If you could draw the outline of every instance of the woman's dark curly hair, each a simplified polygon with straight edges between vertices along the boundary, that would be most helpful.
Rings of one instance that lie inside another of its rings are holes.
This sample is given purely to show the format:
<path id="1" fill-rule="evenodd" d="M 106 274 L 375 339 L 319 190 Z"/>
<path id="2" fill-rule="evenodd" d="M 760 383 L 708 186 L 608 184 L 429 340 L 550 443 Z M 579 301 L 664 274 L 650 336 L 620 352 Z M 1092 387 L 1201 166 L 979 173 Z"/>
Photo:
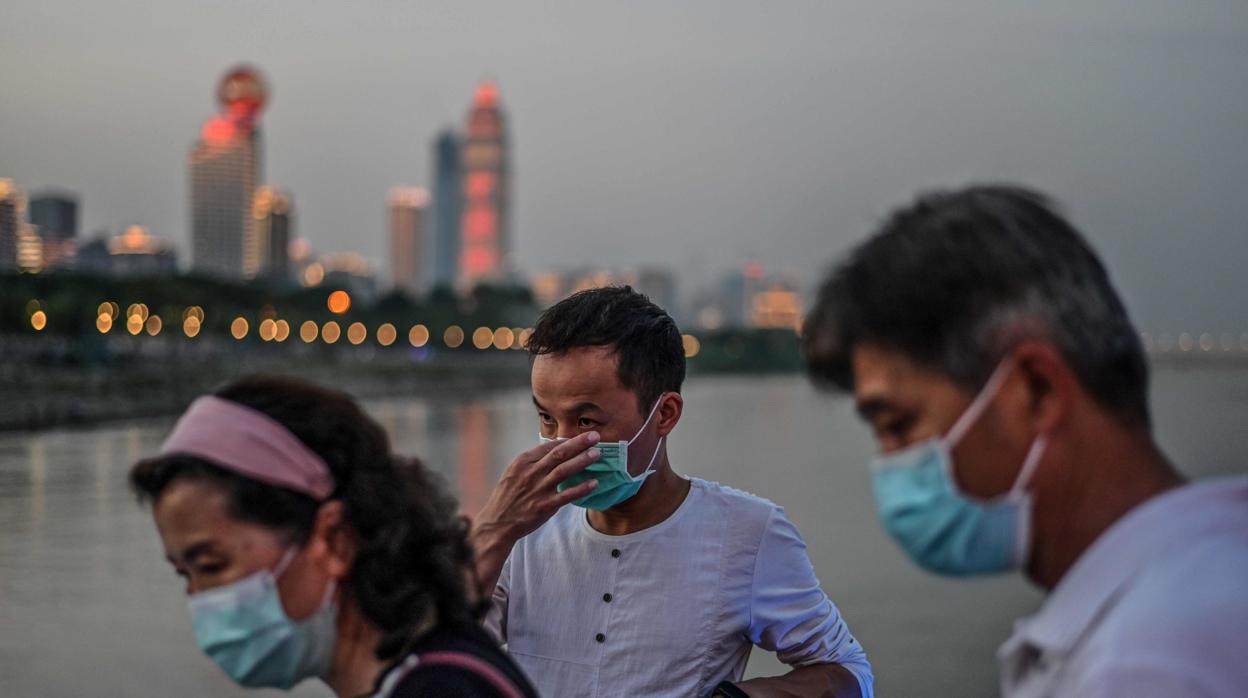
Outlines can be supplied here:
<path id="1" fill-rule="evenodd" d="M 382 660 L 397 658 L 422 624 L 433 617 L 443 627 L 477 623 L 484 604 L 471 602 L 467 576 L 472 570 L 473 552 L 467 540 L 468 525 L 440 480 L 417 460 L 393 455 L 385 432 L 349 395 L 290 378 L 257 376 L 239 380 L 216 392 L 216 396 L 257 410 L 278 421 L 327 462 L 336 484 L 331 498 L 343 501 L 346 520 L 356 537 L 356 556 L 344 586 L 365 617 L 384 634 L 375 654 Z M 321 503 L 304 494 L 250 480 L 198 458 L 173 454 L 140 461 L 130 471 L 130 484 L 141 502 L 154 502 L 172 482 L 188 478 L 211 482 L 226 492 L 233 517 L 275 529 L 290 544 L 306 543 Z"/>

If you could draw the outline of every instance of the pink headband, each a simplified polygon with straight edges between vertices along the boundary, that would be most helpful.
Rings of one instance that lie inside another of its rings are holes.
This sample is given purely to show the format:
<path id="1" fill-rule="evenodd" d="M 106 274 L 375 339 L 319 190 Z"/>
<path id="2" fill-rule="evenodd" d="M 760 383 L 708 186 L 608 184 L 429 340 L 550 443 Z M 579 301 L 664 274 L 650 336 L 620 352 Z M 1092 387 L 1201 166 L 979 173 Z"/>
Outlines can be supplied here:
<path id="1" fill-rule="evenodd" d="M 334 489 L 334 482 L 326 462 L 283 425 L 259 411 L 228 400 L 212 396 L 204 396 L 196 399 L 178 421 L 158 452 L 162 455 L 175 454 L 194 456 L 251 479 L 307 494 L 318 500 L 327 499 Z"/>

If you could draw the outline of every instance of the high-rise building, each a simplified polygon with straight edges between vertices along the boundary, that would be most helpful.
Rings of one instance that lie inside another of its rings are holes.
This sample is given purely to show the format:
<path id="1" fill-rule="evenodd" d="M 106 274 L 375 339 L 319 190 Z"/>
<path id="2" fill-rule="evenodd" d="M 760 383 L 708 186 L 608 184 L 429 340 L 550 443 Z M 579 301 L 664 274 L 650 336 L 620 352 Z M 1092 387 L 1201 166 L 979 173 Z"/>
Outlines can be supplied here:
<path id="1" fill-rule="evenodd" d="M 67 192 L 55 192 L 45 191 L 31 195 L 30 201 L 30 222 L 38 227 L 41 236 L 46 240 L 52 239 L 61 240 L 73 238 L 77 235 L 78 217 L 78 202 L 75 196 Z"/>
<path id="2" fill-rule="evenodd" d="M 294 215 L 292 198 L 289 194 L 267 186 L 257 188 L 253 209 L 253 224 L 255 228 L 253 250 L 244 256 L 244 275 L 250 277 L 258 276 L 276 280 L 288 278 L 290 274 L 289 251 Z"/>
<path id="3" fill-rule="evenodd" d="M 510 237 L 509 174 L 508 139 L 497 87 L 493 82 L 485 81 L 478 85 L 468 115 L 461 157 L 463 207 L 461 217 L 460 284 L 465 288 L 470 288 L 483 281 L 501 281 L 509 270 Z"/>
<path id="4" fill-rule="evenodd" d="M 446 129 L 439 134 L 434 145 L 435 159 L 433 180 L 434 184 L 434 249 L 433 282 L 435 286 L 452 287 L 457 280 L 460 251 L 461 195 L 460 141 L 452 129 Z"/>
<path id="5" fill-rule="evenodd" d="M 413 295 L 423 293 L 425 289 L 427 259 L 425 233 L 425 211 L 429 198 L 427 190 L 420 187 L 395 187 L 389 194 L 387 201 L 390 235 L 390 254 L 392 269 L 392 280 L 394 287 Z"/>
<path id="6" fill-rule="evenodd" d="M 71 265 L 75 254 L 78 220 L 78 198 L 71 193 L 58 191 L 44 191 L 31 196 L 29 208 L 31 223 L 36 229 L 41 249 L 41 265 L 44 271 Z"/>
<path id="7" fill-rule="evenodd" d="M 18 269 L 19 240 L 24 233 L 26 200 L 24 194 L 16 186 L 12 180 L 0 178 L 0 272 L 9 272 Z"/>
<path id="8" fill-rule="evenodd" d="M 234 279 L 253 276 L 261 270 L 262 253 L 253 211 L 256 189 L 261 176 L 261 142 L 258 119 L 266 100 L 266 87 L 258 72 L 251 67 L 238 67 L 228 71 L 218 86 L 217 97 L 222 111 L 206 122 L 191 156 L 191 208 L 192 262 L 194 270 L 221 277 Z"/>

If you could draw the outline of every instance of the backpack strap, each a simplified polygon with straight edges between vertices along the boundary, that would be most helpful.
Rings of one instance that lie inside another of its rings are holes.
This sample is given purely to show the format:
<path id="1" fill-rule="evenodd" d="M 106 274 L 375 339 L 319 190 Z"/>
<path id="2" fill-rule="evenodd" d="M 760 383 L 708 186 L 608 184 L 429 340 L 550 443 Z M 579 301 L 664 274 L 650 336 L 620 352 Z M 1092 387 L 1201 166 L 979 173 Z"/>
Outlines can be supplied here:
<path id="1" fill-rule="evenodd" d="M 504 698 L 525 698 L 505 674 L 491 664 L 475 656 L 466 653 L 453 651 L 434 651 L 416 655 L 417 662 L 413 669 L 423 666 L 436 665 L 451 666 L 466 670 L 478 676 L 494 687 Z"/>

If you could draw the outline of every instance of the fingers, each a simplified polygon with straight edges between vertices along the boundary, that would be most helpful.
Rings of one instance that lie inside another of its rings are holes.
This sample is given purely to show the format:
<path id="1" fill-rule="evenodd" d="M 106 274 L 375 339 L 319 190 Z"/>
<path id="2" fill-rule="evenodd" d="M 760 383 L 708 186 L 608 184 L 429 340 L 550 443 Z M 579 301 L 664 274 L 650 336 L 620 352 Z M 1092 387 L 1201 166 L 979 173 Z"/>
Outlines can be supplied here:
<path id="1" fill-rule="evenodd" d="M 514 463 L 523 463 L 528 464 L 535 463 L 539 461 L 555 448 L 565 442 L 559 442 L 552 441 L 548 442 L 543 442 L 523 452 L 515 459 Z"/>
<path id="2" fill-rule="evenodd" d="M 589 480 L 567 489 L 553 497 L 550 501 L 554 509 L 556 510 L 582 497 L 587 495 L 595 489 L 598 484 L 598 480 Z"/>
<path id="3" fill-rule="evenodd" d="M 599 449 L 591 448 L 583 452 L 553 468 L 543 480 L 543 486 L 552 487 L 581 471 L 597 460 L 600 455 Z"/>
<path id="4" fill-rule="evenodd" d="M 595 431 L 590 431 L 567 440 L 560 442 L 543 457 L 543 465 L 548 468 L 553 468 L 566 461 L 582 453 L 600 441 L 600 435 Z"/>

